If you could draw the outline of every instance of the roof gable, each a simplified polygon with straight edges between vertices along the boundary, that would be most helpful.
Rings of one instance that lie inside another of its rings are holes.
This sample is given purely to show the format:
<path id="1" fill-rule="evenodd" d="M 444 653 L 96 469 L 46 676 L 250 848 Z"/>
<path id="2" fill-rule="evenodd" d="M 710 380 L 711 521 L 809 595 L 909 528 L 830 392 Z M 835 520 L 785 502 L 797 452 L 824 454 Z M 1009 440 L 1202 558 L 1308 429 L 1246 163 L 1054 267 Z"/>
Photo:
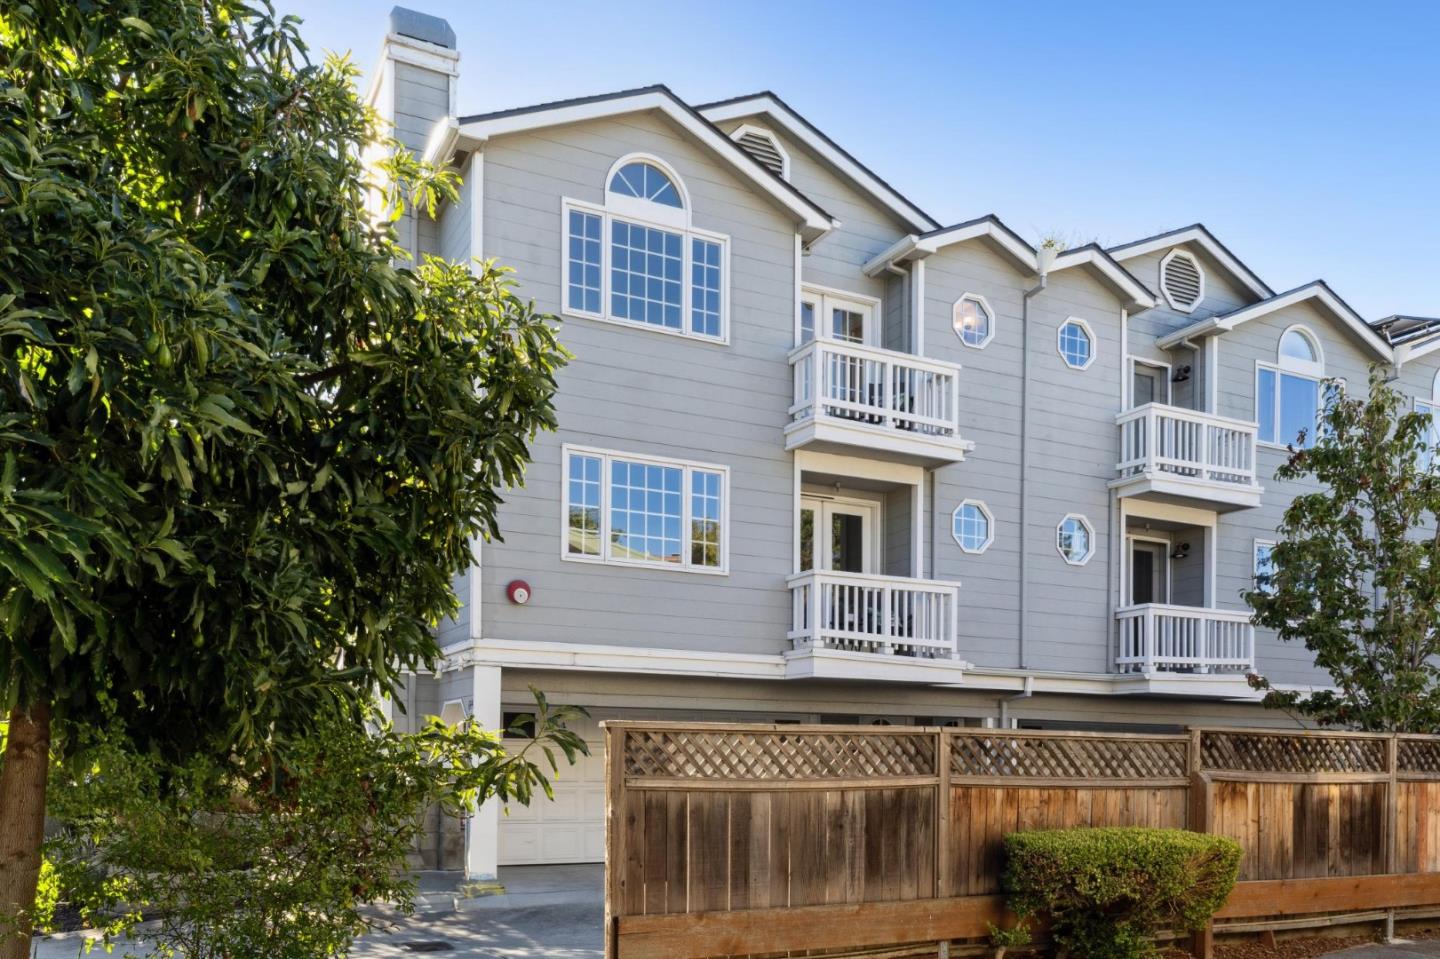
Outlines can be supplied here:
<path id="1" fill-rule="evenodd" d="M 924 232 L 938 228 L 940 224 L 827 136 L 772 92 L 766 91 L 701 105 L 695 108 L 702 115 L 715 122 L 760 115 L 768 117 L 788 134 L 822 159 L 836 171 L 896 216 L 903 223 L 916 232 Z"/>
<path id="2" fill-rule="evenodd" d="M 1184 244 L 1192 244 L 1202 249 L 1258 300 L 1263 300 L 1275 295 L 1273 290 L 1223 244 L 1203 225 L 1203 224 L 1198 223 L 1109 248 L 1107 252 L 1121 263 L 1142 255 Z"/>
<path id="3" fill-rule="evenodd" d="M 478 144 L 491 137 L 643 111 L 659 111 L 728 163 L 763 194 L 795 215 L 807 242 L 812 242 L 838 225 L 830 214 L 754 159 L 706 118 L 682 101 L 662 85 L 461 117 L 454 121 L 458 139 Z"/>
<path id="4" fill-rule="evenodd" d="M 1170 349 L 1192 339 L 1221 334 L 1249 321 L 1301 303 L 1308 303 L 1322 309 L 1351 331 L 1381 360 L 1392 361 L 1394 357 L 1390 344 L 1383 335 L 1364 320 L 1322 280 L 1316 280 L 1295 289 L 1274 295 L 1249 306 L 1227 313 L 1208 317 L 1174 332 L 1157 341 L 1161 348 Z"/>

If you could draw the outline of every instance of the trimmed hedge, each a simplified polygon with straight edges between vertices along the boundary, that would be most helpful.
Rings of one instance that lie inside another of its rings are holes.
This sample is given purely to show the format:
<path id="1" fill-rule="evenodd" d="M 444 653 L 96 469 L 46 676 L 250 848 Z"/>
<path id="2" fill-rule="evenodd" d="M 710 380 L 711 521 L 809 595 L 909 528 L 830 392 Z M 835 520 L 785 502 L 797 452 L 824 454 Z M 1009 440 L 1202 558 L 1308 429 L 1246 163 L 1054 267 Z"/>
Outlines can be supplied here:
<path id="1" fill-rule="evenodd" d="M 1191 931 L 1200 930 L 1223 904 L 1234 886 L 1242 853 L 1240 845 L 1229 838 L 1173 829 L 1110 826 L 1012 833 L 1005 837 L 1007 860 L 1004 882 L 1011 907 L 1025 923 L 1037 915 L 1048 917 L 1052 939 L 1071 954 L 1086 959 L 1134 959 L 1154 955 L 1153 935 L 1160 930 Z"/>

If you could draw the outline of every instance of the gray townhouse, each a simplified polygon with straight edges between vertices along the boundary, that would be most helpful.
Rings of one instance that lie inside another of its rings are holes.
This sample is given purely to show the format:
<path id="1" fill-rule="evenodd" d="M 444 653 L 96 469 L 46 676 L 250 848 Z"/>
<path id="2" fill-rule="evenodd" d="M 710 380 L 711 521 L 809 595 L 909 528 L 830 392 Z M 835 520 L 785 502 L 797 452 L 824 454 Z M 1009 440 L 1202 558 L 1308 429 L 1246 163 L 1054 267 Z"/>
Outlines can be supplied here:
<path id="1" fill-rule="evenodd" d="M 457 39 L 443 20 L 396 8 L 370 100 L 407 146 L 464 177 L 459 201 L 401 224 L 415 255 L 495 259 L 516 269 L 523 293 L 560 318 L 574 361 L 560 376 L 558 433 L 539 437 L 524 486 L 507 494 L 500 541 L 475 544 L 476 564 L 455 586 L 464 610 L 440 629 L 444 668 L 408 684 L 405 714 L 472 718 L 493 729 L 527 707 L 531 685 L 603 718 L 1173 729 L 1189 723 L 1275 724 L 1289 721 L 1258 706 L 1248 672 L 1297 688 L 1329 684 L 1303 651 L 1252 627 L 1241 595 L 1265 563 L 1283 510 L 1300 488 L 1274 479 L 1286 445 L 1315 420 L 1325 378 L 1364 385 L 1371 364 L 1386 364 L 1421 410 L 1439 402 L 1440 323 L 1399 316 L 1369 323 L 1322 281 L 1277 292 L 1201 224 L 1107 248 L 1038 249 L 992 215 L 950 225 L 937 221 L 771 92 L 690 105 L 662 85 L 477 114 L 456 103 Z M 498 864 L 600 861 L 603 855 L 604 761 L 594 725 L 585 726 L 596 755 L 561 774 L 555 803 L 484 811 L 436 845 L 441 864 L 491 876 Z"/>

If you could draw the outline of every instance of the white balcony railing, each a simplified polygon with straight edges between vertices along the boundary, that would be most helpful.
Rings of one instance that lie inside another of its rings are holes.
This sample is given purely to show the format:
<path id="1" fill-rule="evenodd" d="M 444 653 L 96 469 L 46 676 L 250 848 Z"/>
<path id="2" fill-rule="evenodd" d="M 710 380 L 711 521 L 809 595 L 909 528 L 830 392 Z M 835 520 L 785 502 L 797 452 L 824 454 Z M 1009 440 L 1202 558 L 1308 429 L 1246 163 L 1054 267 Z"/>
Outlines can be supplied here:
<path id="1" fill-rule="evenodd" d="M 1152 402 L 1120 414 L 1116 419 L 1120 429 L 1120 461 L 1117 466 L 1122 478 L 1147 473 L 1186 477 L 1213 483 L 1247 487 L 1256 486 L 1256 424 Z"/>
<path id="2" fill-rule="evenodd" d="M 1251 672 L 1254 668 L 1254 631 L 1248 612 L 1151 603 L 1119 608 L 1116 613 L 1119 629 L 1119 646 L 1116 664 L 1120 672 L 1152 673 L 1157 671 L 1212 672 Z"/>
<path id="3" fill-rule="evenodd" d="M 788 635 L 797 649 L 820 648 L 931 658 L 955 658 L 957 654 L 958 585 L 910 578 L 837 572 L 807 572 L 788 578 L 792 601 L 792 624 Z"/>
<path id="4" fill-rule="evenodd" d="M 934 438 L 958 438 L 958 367 L 904 353 L 838 341 L 814 340 L 792 351 L 789 357 L 794 377 L 794 402 L 789 411 L 794 421 L 825 418 L 911 435 L 918 434 Z"/>

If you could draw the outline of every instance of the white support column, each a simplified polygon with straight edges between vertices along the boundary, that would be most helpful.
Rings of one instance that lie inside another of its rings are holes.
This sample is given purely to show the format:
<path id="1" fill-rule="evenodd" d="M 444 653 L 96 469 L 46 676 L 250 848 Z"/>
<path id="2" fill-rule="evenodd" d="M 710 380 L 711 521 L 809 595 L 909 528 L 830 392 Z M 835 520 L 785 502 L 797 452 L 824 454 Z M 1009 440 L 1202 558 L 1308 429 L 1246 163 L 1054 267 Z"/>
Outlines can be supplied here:
<path id="1" fill-rule="evenodd" d="M 914 354 L 918 356 L 925 356 L 924 332 L 925 320 L 924 260 L 916 260 L 911 268 L 912 288 L 912 320 L 914 332 Z"/>
<path id="2" fill-rule="evenodd" d="M 467 822 L 465 834 L 465 876 L 467 880 L 494 880 L 498 872 L 498 835 L 501 804 L 496 799 L 485 803 Z M 472 690 L 471 719 L 487 730 L 500 730 L 502 722 L 501 697 L 501 667 L 488 665 L 475 665 L 471 668 Z"/>
<path id="3" fill-rule="evenodd" d="M 912 486 L 912 535 L 914 550 L 912 576 L 918 579 L 925 579 L 924 556 L 924 496 L 927 474 L 922 474 L 920 482 Z"/>

